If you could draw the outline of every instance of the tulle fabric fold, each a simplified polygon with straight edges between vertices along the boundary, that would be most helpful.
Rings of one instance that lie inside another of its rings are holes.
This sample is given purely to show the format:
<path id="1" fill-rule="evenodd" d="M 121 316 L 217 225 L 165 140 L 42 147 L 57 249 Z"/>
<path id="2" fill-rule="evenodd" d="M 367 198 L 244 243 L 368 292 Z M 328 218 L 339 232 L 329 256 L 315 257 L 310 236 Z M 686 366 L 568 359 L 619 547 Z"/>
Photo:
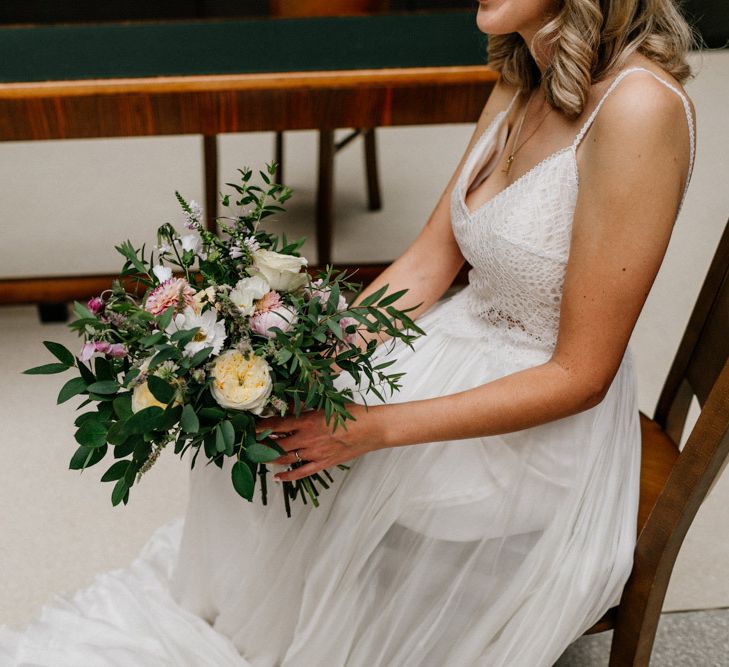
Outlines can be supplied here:
<path id="1" fill-rule="evenodd" d="M 629 349 L 605 399 L 596 407 L 564 419 L 506 435 L 378 450 L 352 461 L 349 472 L 335 471 L 336 484 L 323 494 L 321 507 L 295 505 L 292 519 L 286 518 L 279 487 L 270 484 L 268 506 L 246 503 L 231 489 L 229 460 L 222 469 L 197 464 L 190 476 L 190 499 L 186 516 L 158 529 L 131 568 L 102 575 L 73 601 L 46 611 L 20 638 L 18 654 L 29 665 L 206 665 L 394 667 L 551 665 L 568 645 L 618 599 L 632 565 L 639 484 L 640 438 L 631 353 Z M 437 305 L 419 321 L 428 333 L 410 350 L 401 344 L 379 346 L 377 357 L 398 359 L 393 369 L 404 371 L 403 388 L 392 401 L 416 400 L 465 390 L 548 359 L 549 351 L 532 348 L 512 349 L 519 339 L 501 339 L 498 329 L 482 325 L 478 336 L 465 324 L 458 297 Z"/>

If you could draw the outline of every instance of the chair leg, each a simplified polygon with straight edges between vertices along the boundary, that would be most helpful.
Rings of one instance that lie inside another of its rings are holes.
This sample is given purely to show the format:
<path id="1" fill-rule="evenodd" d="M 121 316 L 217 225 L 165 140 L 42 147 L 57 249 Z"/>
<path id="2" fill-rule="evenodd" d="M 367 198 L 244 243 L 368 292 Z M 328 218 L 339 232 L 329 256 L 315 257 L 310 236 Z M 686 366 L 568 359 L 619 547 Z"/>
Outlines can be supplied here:
<path id="1" fill-rule="evenodd" d="M 370 128 L 363 131 L 364 135 L 365 159 L 365 166 L 367 183 L 368 199 L 368 206 L 370 211 L 380 210 L 382 206 L 379 181 L 377 157 L 375 128 Z"/>
<path id="2" fill-rule="evenodd" d="M 284 183 L 283 159 L 284 145 L 284 133 L 280 131 L 275 133 L 275 162 L 277 163 L 276 182 L 280 184 Z"/>
<path id="3" fill-rule="evenodd" d="M 218 201 L 218 152 L 217 135 L 204 135 L 203 141 L 204 151 L 205 191 L 205 228 L 209 231 L 216 233 L 217 229 L 216 221 Z"/>
<path id="4" fill-rule="evenodd" d="M 317 262 L 321 267 L 331 262 L 331 252 L 334 202 L 333 201 L 335 144 L 333 130 L 324 129 L 319 131 L 318 187 L 317 191 L 316 212 Z"/>
<path id="5" fill-rule="evenodd" d="M 637 594 L 634 600 L 624 594 L 625 607 L 619 607 L 617 612 L 611 645 L 609 667 L 649 667 L 652 650 L 660 617 L 662 603 L 665 593 L 661 595 L 643 597 Z"/>

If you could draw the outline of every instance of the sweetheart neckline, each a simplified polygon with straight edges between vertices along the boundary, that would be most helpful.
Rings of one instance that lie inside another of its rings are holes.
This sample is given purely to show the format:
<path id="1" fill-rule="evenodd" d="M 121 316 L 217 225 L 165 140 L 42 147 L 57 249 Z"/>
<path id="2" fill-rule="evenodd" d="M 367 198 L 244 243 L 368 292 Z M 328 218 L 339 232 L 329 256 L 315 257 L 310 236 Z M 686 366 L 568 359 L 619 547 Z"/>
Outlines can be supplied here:
<path id="1" fill-rule="evenodd" d="M 465 179 L 473 174 L 474 165 L 469 169 L 467 175 L 465 167 L 470 164 L 477 149 L 481 149 L 481 143 L 492 134 L 497 122 L 503 119 L 506 115 L 506 110 L 501 110 L 494 117 L 492 121 L 473 146 L 468 162 L 462 171 L 459 180 L 459 201 L 467 217 L 471 219 L 487 208 L 495 201 L 522 181 L 539 167 L 574 148 L 574 142 L 555 151 L 539 161 L 513 181 L 487 200 L 472 210 L 466 202 L 466 196 L 469 185 L 464 184 Z M 573 157 L 576 165 L 576 151 L 572 150 Z"/>
<path id="2" fill-rule="evenodd" d="M 567 152 L 571 152 L 573 159 L 573 163 L 576 167 L 576 161 L 575 152 L 571 144 L 555 151 L 538 162 L 501 190 L 473 210 L 468 206 L 465 200 L 465 192 L 463 187 L 460 188 L 460 201 L 467 216 L 472 219 L 513 188 L 531 174 L 538 168 Z"/>

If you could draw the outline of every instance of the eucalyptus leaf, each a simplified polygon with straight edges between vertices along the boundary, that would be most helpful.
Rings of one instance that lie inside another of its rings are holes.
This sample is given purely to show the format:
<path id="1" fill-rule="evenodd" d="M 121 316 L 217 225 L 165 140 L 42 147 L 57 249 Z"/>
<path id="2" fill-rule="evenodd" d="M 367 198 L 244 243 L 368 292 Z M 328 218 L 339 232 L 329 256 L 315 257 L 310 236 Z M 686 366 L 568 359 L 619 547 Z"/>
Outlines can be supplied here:
<path id="1" fill-rule="evenodd" d="M 95 372 L 98 380 L 116 380 L 116 375 L 109 360 L 102 356 L 97 356 L 95 359 Z"/>
<path id="2" fill-rule="evenodd" d="M 118 395 L 112 402 L 114 412 L 119 420 L 125 420 L 132 416 L 131 400 L 132 394 L 131 392 Z"/>
<path id="3" fill-rule="evenodd" d="M 200 427 L 199 420 L 192 405 L 186 404 L 183 409 L 180 421 L 181 428 L 184 432 L 193 434 L 198 432 Z"/>
<path id="4" fill-rule="evenodd" d="M 126 495 L 128 491 L 128 487 L 126 482 L 124 478 L 120 478 L 116 483 L 112 492 L 111 498 L 112 500 L 112 505 L 115 506 L 119 504 L 123 500 Z"/>
<path id="5" fill-rule="evenodd" d="M 157 319 L 159 329 L 164 331 L 170 324 L 176 308 L 174 305 L 167 308 Z"/>
<path id="6" fill-rule="evenodd" d="M 109 395 L 117 393 L 121 386 L 114 380 L 100 380 L 88 386 L 89 392 L 102 395 Z"/>
<path id="7" fill-rule="evenodd" d="M 215 445 L 217 452 L 224 452 L 226 449 L 226 440 L 222 430 L 221 425 L 218 425 L 215 430 Z"/>
<path id="8" fill-rule="evenodd" d="M 44 346 L 62 363 L 68 366 L 73 366 L 75 363 L 75 357 L 66 347 L 58 343 L 50 341 L 43 341 Z"/>
<path id="9" fill-rule="evenodd" d="M 161 364 L 166 361 L 174 359 L 179 359 L 181 353 L 174 347 L 169 347 L 164 349 L 163 349 L 155 355 L 149 363 L 148 370 L 151 371 L 158 367 Z"/>
<path id="10" fill-rule="evenodd" d="M 82 377 L 75 377 L 66 382 L 59 392 L 57 400 L 57 404 L 61 404 L 73 397 L 82 393 L 86 390 L 86 383 Z"/>
<path id="11" fill-rule="evenodd" d="M 142 434 L 154 430 L 160 422 L 164 411 L 159 406 L 151 406 L 134 413 L 126 422 L 125 430 L 129 434 Z"/>
<path id="12" fill-rule="evenodd" d="M 228 419 L 220 423 L 220 429 L 221 429 L 226 447 L 226 449 L 231 448 L 235 441 L 235 432 L 234 428 L 232 424 Z"/>
<path id="13" fill-rule="evenodd" d="M 249 467 L 244 461 L 236 461 L 232 467 L 231 474 L 233 486 L 237 493 L 247 500 L 252 501 L 254 493 L 255 480 Z"/>
<path id="14" fill-rule="evenodd" d="M 132 461 L 126 460 L 115 462 L 103 475 L 100 481 L 104 482 L 114 481 L 123 478 Z"/>
<path id="15" fill-rule="evenodd" d="M 404 289 L 395 292 L 386 296 L 377 303 L 378 307 L 384 307 L 390 305 L 401 298 L 409 290 Z"/>
<path id="16" fill-rule="evenodd" d="M 74 301 L 73 305 L 73 309 L 75 313 L 79 318 L 86 319 L 86 318 L 95 320 L 97 319 L 93 313 L 84 305 L 78 301 Z"/>
<path id="17" fill-rule="evenodd" d="M 193 340 L 199 331 L 199 326 L 191 329 L 179 330 L 170 336 L 170 341 L 177 343 L 179 347 L 183 347 Z"/>
<path id="18" fill-rule="evenodd" d="M 175 389 L 168 383 L 161 378 L 153 375 L 150 375 L 147 380 L 147 384 L 150 391 L 155 398 L 162 403 L 167 404 L 172 400 L 176 393 Z"/>
<path id="19" fill-rule="evenodd" d="M 97 419 L 88 419 L 81 424 L 74 436 L 76 441 L 81 445 L 91 448 L 101 447 L 106 444 L 107 426 Z"/>
<path id="20" fill-rule="evenodd" d="M 24 374 L 33 375 L 43 375 L 54 374 L 64 372 L 70 368 L 68 365 L 56 362 L 37 366 L 23 371 Z"/>
<path id="21" fill-rule="evenodd" d="M 213 347 L 205 347 L 197 352 L 190 358 L 189 365 L 191 367 L 196 367 L 208 358 L 213 350 Z"/>
<path id="22" fill-rule="evenodd" d="M 148 348 L 153 346 L 159 342 L 165 337 L 165 333 L 162 331 L 158 331 L 142 338 L 141 338 L 139 342 L 142 347 Z"/>
<path id="23" fill-rule="evenodd" d="M 78 447 L 71 459 L 69 463 L 69 469 L 76 470 L 81 470 L 92 466 L 102 460 L 107 450 L 106 444 L 99 448 L 91 448 L 83 446 Z"/>
<path id="24" fill-rule="evenodd" d="M 247 458 L 254 463 L 267 463 L 277 458 L 282 455 L 277 450 L 260 443 L 256 443 L 246 448 L 245 450 Z"/>

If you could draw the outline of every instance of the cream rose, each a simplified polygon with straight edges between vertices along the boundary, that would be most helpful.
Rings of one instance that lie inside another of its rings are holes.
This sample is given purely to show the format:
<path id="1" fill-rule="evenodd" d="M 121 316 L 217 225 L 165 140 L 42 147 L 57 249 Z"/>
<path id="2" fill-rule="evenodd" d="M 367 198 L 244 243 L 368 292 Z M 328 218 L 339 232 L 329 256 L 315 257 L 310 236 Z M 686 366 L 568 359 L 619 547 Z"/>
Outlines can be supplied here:
<path id="1" fill-rule="evenodd" d="M 132 412 L 136 413 L 141 410 L 150 407 L 155 406 L 165 409 L 167 405 L 157 400 L 149 389 L 147 380 L 136 385 L 133 389 L 131 403 Z M 164 371 L 172 372 L 178 368 L 173 362 L 169 361 L 164 363 L 158 368 Z M 147 373 L 152 357 L 149 357 L 142 362 L 139 368 L 141 373 Z M 180 405 L 182 402 L 179 388 L 171 405 Z"/>
<path id="2" fill-rule="evenodd" d="M 192 306 L 197 315 L 201 314 L 205 305 L 208 304 L 215 306 L 216 300 L 216 290 L 214 286 L 211 286 L 206 289 L 197 291 L 193 297 L 193 301 Z"/>
<path id="3" fill-rule="evenodd" d="M 308 278 L 307 274 L 300 272 L 307 263 L 306 258 L 287 255 L 268 250 L 258 250 L 252 253 L 253 265 L 252 275 L 259 275 L 267 281 L 271 288 L 278 291 L 289 292 L 294 291 L 304 285 Z"/>
<path id="4" fill-rule="evenodd" d="M 245 355 L 237 350 L 228 350 L 220 355 L 216 360 L 212 370 L 213 381 L 211 385 L 211 392 L 216 401 L 223 407 L 232 409 L 249 411 L 257 415 L 261 413 L 269 398 L 273 384 L 268 363 L 262 358 L 252 354 Z"/>

